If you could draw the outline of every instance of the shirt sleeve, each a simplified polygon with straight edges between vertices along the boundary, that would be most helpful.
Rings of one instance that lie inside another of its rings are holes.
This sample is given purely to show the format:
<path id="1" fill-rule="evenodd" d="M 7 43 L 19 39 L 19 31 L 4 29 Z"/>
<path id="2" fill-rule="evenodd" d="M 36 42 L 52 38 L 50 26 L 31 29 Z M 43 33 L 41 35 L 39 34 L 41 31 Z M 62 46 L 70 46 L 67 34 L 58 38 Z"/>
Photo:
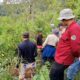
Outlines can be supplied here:
<path id="1" fill-rule="evenodd" d="M 16 67 L 18 68 L 21 61 L 21 50 L 19 46 L 18 47 L 16 50 L 17 56 L 18 58 Z"/>
<path id="2" fill-rule="evenodd" d="M 38 56 L 37 55 L 37 46 L 35 44 L 34 51 L 35 49 L 34 53 L 34 57 Z"/>
<path id="3" fill-rule="evenodd" d="M 19 57 L 21 57 L 21 50 L 19 46 L 18 46 L 15 51 L 15 54 Z"/>
<path id="4" fill-rule="evenodd" d="M 76 29 L 74 29 L 70 32 L 71 34 L 70 35 L 71 43 L 72 53 L 74 53 L 74 54 L 79 56 L 80 54 L 80 30 Z"/>

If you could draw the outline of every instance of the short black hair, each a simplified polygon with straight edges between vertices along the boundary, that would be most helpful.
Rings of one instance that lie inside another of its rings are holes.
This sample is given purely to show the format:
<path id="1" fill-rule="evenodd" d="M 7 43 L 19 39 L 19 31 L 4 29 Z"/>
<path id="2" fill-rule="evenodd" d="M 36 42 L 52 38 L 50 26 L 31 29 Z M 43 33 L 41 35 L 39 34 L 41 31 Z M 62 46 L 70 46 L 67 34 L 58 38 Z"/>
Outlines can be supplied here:
<path id="1" fill-rule="evenodd" d="M 23 32 L 23 36 L 22 34 L 23 38 L 29 38 L 29 32 L 25 32 L 24 34 Z"/>

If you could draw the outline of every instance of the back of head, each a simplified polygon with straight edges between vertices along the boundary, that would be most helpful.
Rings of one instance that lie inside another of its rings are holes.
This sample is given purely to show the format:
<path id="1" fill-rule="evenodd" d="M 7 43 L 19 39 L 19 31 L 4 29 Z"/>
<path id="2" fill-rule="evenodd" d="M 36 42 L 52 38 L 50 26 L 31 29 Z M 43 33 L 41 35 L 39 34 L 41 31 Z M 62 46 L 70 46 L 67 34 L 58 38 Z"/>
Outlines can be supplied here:
<path id="1" fill-rule="evenodd" d="M 56 28 L 52 30 L 52 33 L 58 36 L 59 34 L 59 30 L 60 29 Z"/>
<path id="2" fill-rule="evenodd" d="M 24 34 L 23 32 L 23 36 L 22 34 L 23 38 L 29 38 L 29 32 L 25 32 Z"/>
<path id="3" fill-rule="evenodd" d="M 58 25 L 59 31 L 63 31 L 62 30 L 64 27 L 62 23 L 61 23 L 59 24 Z"/>

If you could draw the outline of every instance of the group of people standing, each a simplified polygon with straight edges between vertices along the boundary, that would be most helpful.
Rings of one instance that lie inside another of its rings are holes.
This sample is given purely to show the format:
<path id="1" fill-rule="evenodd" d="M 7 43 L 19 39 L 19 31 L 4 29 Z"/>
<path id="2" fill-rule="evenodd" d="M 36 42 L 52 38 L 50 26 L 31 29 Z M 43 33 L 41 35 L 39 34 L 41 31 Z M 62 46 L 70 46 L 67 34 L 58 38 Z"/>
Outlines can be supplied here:
<path id="1" fill-rule="evenodd" d="M 75 16 L 73 15 L 73 11 L 70 9 L 62 9 L 60 13 L 60 17 L 58 18 L 61 22 L 61 24 L 59 24 L 58 29 L 56 29 L 52 30 L 52 33 L 48 35 L 44 42 L 43 41 L 43 37 L 42 32 L 39 32 L 36 38 L 36 44 L 30 41 L 29 36 L 30 38 L 29 33 L 24 33 L 22 37 L 23 37 L 23 41 L 18 47 L 19 57 L 21 60 L 20 59 L 21 64 L 19 76 L 19 80 L 26 80 L 25 77 L 24 72 L 25 74 L 25 69 L 26 69 L 30 66 L 34 67 L 36 66 L 35 62 L 35 58 L 38 54 L 37 52 L 37 48 L 43 49 L 42 50 L 42 54 L 41 52 L 42 60 L 43 65 L 47 60 L 52 63 L 52 65 L 50 71 L 50 80 L 64 80 L 64 73 L 65 69 L 67 69 L 68 67 L 67 74 L 67 80 L 74 80 L 74 77 L 76 74 L 80 69 L 80 28 L 79 24 L 74 20 Z M 75 60 L 77 61 L 75 62 L 74 62 Z M 77 58 L 77 60 L 75 59 Z"/>

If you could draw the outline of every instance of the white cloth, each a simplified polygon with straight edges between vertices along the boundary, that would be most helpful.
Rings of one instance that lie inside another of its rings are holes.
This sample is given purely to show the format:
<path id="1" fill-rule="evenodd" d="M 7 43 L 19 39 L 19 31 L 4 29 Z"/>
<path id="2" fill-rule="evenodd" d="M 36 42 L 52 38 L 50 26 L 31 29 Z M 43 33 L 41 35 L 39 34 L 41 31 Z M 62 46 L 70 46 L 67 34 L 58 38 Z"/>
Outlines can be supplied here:
<path id="1" fill-rule="evenodd" d="M 56 35 L 52 34 L 48 35 L 45 41 L 42 46 L 43 46 L 43 48 L 47 45 L 57 46 L 56 45 L 56 44 L 59 40 L 59 39 Z"/>

